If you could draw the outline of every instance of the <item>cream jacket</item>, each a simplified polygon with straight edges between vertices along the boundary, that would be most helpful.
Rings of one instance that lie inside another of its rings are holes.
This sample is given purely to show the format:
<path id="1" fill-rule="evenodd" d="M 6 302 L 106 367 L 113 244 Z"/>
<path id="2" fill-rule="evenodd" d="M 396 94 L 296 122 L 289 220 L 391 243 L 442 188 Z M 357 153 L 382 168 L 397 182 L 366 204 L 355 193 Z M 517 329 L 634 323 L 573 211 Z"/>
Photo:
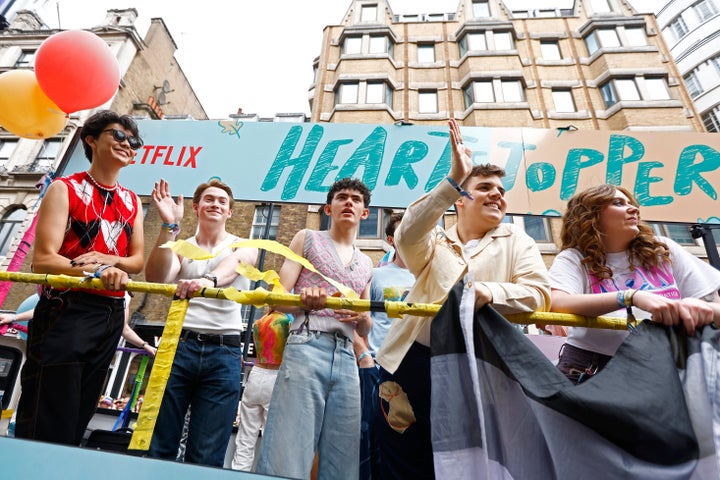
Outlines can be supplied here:
<path id="1" fill-rule="evenodd" d="M 480 281 L 490 289 L 493 299 L 492 305 L 499 313 L 512 313 L 548 310 L 550 305 L 550 292 L 548 272 L 534 240 L 512 224 L 502 224 L 487 233 L 472 250 L 465 256 L 455 225 L 446 231 L 437 225 L 441 217 L 459 197 L 458 192 L 447 182 L 441 182 L 431 192 L 410 205 L 395 233 L 396 247 L 409 269 L 416 276 L 416 283 L 404 301 L 411 303 L 443 303 L 454 285 L 463 279 L 469 265 L 476 281 Z M 406 315 L 402 318 L 395 319 L 377 355 L 377 361 L 387 371 L 394 373 L 414 341 L 427 346 L 430 342 L 430 317 Z"/>

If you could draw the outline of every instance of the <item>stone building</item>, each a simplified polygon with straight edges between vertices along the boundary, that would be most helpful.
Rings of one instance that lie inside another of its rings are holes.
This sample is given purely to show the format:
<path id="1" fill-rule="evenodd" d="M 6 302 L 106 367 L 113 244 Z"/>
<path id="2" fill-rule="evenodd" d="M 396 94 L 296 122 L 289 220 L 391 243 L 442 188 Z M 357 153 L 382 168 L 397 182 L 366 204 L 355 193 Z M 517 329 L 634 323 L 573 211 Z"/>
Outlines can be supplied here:
<path id="1" fill-rule="evenodd" d="M 4 258 L 0 267 L 5 270 L 18 249 L 29 250 L 30 246 L 21 244 L 23 234 L 31 222 L 38 204 L 39 191 L 36 185 L 41 184 L 45 174 L 54 171 L 84 120 L 98 110 L 107 108 L 136 117 L 169 121 L 177 119 L 208 119 L 205 111 L 174 55 L 177 47 L 162 18 L 152 18 L 146 36 L 142 39 L 135 26 L 138 15 L 136 9 L 108 10 L 104 23 L 90 30 L 107 42 L 117 58 L 121 74 L 121 81 L 116 95 L 103 106 L 70 114 L 66 127 L 54 137 L 42 140 L 20 138 L 0 128 L 0 254 Z M 17 68 L 32 69 L 36 50 L 45 39 L 60 30 L 49 29 L 34 11 L 20 9 L 9 21 L 7 26 L 0 31 L 0 73 Z M 14 284 L 2 308 L 13 310 L 25 298 L 34 292 L 34 285 Z M 30 272 L 29 254 L 19 271 Z M 142 199 L 145 207 L 149 204 L 149 199 Z M 154 211 L 148 214 L 152 222 Z"/>
<path id="2" fill-rule="evenodd" d="M 512 0 L 459 0 L 456 11 L 394 15 L 389 0 L 352 0 L 340 24 L 326 26 L 318 57 L 314 61 L 314 81 L 309 90 L 312 122 L 444 124 L 452 116 L 465 126 L 499 127 L 566 128 L 621 131 L 673 131 L 704 132 L 703 121 L 697 112 L 654 16 L 637 13 L 628 2 L 620 0 L 575 0 L 566 8 L 532 8 L 532 2 L 522 2 L 524 9 L 516 9 Z M 520 224 L 536 239 L 549 265 L 558 248 L 560 220 L 533 216 L 512 216 L 509 220 Z M 704 247 L 692 237 L 687 224 L 654 224 L 657 231 L 680 242 L 696 254 L 704 256 Z"/>

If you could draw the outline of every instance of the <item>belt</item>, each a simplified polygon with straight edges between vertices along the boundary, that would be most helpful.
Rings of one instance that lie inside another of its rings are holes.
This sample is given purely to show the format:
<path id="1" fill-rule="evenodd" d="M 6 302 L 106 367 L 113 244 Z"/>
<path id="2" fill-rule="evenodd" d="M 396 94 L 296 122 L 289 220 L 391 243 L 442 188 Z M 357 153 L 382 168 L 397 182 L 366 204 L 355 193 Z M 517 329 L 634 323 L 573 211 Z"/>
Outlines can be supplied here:
<path id="1" fill-rule="evenodd" d="M 200 342 L 237 347 L 241 347 L 241 339 L 240 335 L 236 334 L 223 335 L 217 334 L 209 334 L 197 332 L 191 330 L 183 329 L 180 335 L 180 340 L 186 340 L 191 339 Z"/>

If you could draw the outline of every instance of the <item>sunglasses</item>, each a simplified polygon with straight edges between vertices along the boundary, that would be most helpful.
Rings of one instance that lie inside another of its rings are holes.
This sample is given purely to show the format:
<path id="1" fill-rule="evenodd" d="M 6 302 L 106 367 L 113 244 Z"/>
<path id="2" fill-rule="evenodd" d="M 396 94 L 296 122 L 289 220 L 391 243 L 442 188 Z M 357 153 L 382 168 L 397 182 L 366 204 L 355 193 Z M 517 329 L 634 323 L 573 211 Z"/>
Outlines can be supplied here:
<path id="1" fill-rule="evenodd" d="M 101 131 L 102 133 L 107 132 L 112 132 L 113 137 L 115 141 L 121 143 L 127 140 L 129 145 L 131 149 L 136 150 L 143 146 L 143 140 L 138 136 L 129 136 L 121 130 L 112 128 Z"/>

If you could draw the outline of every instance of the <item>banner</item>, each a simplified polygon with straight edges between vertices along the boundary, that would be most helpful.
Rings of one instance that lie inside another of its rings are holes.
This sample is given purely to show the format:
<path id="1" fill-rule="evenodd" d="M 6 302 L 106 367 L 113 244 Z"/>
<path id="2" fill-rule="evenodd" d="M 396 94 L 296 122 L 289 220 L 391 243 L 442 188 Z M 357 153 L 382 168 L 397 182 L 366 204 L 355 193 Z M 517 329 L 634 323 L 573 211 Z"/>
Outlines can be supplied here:
<path id="1" fill-rule="evenodd" d="M 329 186 L 338 178 L 355 177 L 364 181 L 372 191 L 372 206 L 403 208 L 445 179 L 450 167 L 451 155 L 447 126 L 424 126 L 316 123 L 246 122 L 231 119 L 216 121 L 138 121 L 144 144 L 131 165 L 121 171 L 120 183 L 142 195 L 149 195 L 155 181 L 161 178 L 169 180 L 173 193 L 189 197 L 200 182 L 216 177 L 230 185 L 238 200 L 324 204 Z M 473 163 L 493 163 L 504 167 L 507 173 L 504 181 L 510 214 L 560 215 L 571 195 L 591 185 L 610 183 L 627 187 L 640 202 L 644 220 L 695 223 L 720 223 L 718 192 L 720 185 L 720 137 L 715 134 L 676 132 L 619 132 L 590 130 L 462 127 L 464 142 L 473 152 Z M 64 174 L 88 169 L 79 141 L 70 152 Z"/>

